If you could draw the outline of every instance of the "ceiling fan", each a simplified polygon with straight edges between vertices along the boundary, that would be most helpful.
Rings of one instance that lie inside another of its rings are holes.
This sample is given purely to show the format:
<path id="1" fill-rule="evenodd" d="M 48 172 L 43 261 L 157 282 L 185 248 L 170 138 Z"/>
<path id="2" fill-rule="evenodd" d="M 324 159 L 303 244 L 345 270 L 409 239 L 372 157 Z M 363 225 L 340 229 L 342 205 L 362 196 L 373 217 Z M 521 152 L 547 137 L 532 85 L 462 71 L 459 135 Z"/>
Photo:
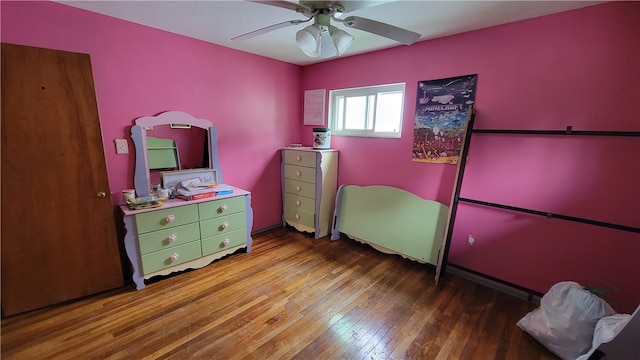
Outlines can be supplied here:
<path id="1" fill-rule="evenodd" d="M 312 24 L 297 32 L 296 41 L 301 50 L 308 56 L 318 58 L 324 58 L 342 54 L 354 40 L 353 36 L 331 24 L 332 20 L 348 27 L 368 32 L 397 41 L 406 45 L 410 45 L 419 40 L 421 34 L 378 21 L 356 16 L 349 16 L 343 19 L 340 16 L 348 12 L 390 1 L 345 1 L 301 0 L 297 3 L 289 1 L 271 1 L 249 0 L 258 3 L 288 9 L 301 14 L 308 18 L 304 20 L 290 20 L 272 25 L 232 38 L 232 40 L 248 39 L 277 29 L 309 22 L 313 20 Z"/>

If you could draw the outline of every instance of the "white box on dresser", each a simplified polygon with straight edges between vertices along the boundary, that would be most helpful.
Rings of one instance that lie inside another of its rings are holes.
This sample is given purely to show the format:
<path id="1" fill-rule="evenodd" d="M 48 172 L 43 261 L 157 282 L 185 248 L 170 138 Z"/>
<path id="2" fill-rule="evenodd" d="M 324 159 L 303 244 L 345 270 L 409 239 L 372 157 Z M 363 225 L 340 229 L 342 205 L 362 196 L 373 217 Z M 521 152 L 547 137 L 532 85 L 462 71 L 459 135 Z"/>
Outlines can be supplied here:
<path id="1" fill-rule="evenodd" d="M 338 151 L 330 149 L 323 150 L 306 147 L 291 147 L 282 149 L 282 184 L 283 206 L 283 226 L 288 224 L 298 230 L 313 233 L 316 239 L 329 235 L 333 216 L 337 186 L 338 158 Z"/>

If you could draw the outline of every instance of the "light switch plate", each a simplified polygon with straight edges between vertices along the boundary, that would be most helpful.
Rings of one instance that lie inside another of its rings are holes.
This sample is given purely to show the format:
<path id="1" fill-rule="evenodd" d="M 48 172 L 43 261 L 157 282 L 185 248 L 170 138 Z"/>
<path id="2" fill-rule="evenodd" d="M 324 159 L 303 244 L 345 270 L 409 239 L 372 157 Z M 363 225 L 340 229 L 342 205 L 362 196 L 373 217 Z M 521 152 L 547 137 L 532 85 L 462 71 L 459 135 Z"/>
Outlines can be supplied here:
<path id="1" fill-rule="evenodd" d="M 127 154 L 129 153 L 127 140 L 125 139 L 115 139 L 116 150 L 116 154 Z"/>

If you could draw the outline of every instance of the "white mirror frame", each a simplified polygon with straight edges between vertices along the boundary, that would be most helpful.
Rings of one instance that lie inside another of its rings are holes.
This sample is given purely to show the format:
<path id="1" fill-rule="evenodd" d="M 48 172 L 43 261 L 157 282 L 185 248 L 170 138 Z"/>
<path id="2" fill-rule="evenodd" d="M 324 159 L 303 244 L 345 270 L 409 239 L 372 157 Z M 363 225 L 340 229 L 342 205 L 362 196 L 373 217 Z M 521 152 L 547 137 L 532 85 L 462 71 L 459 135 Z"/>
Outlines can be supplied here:
<path id="1" fill-rule="evenodd" d="M 222 183 L 222 170 L 218 167 L 219 161 L 217 149 L 218 134 L 217 130 L 209 120 L 195 118 L 191 115 L 184 112 L 176 111 L 167 111 L 155 116 L 148 116 L 137 118 L 134 125 L 131 128 L 131 137 L 134 143 L 136 151 L 135 156 L 134 189 L 135 187 L 137 197 L 149 196 L 151 188 L 149 171 L 146 139 L 147 135 L 147 129 L 155 126 L 176 124 L 193 126 L 207 130 L 209 142 L 208 141 L 209 168 L 216 170 L 218 181 Z"/>

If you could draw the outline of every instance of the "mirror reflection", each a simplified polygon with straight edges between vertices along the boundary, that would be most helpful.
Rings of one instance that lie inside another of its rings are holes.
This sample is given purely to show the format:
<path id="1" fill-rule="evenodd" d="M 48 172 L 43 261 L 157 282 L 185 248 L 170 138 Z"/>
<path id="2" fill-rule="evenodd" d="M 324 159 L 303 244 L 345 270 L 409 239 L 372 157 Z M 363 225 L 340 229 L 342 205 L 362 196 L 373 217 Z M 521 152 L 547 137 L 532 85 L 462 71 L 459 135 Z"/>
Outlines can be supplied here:
<path id="1" fill-rule="evenodd" d="M 147 154 L 150 176 L 150 180 L 152 184 L 160 183 L 160 173 L 164 171 L 177 170 L 183 170 L 209 167 L 207 140 L 207 130 L 198 127 L 184 128 L 173 128 L 169 125 L 160 125 L 146 131 Z"/>

